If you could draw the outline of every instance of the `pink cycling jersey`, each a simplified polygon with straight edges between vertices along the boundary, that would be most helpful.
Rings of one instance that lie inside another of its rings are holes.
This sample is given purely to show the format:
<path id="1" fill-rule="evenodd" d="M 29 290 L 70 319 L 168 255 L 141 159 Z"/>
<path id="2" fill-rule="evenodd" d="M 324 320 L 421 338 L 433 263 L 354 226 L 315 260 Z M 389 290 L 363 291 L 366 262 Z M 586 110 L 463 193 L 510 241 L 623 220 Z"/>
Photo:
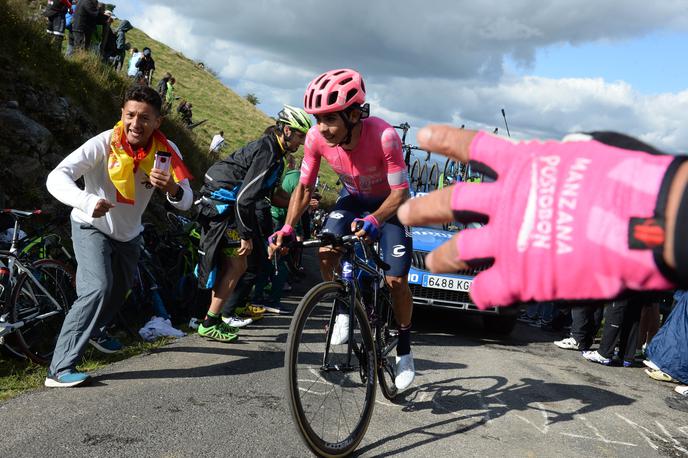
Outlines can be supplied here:
<path id="1" fill-rule="evenodd" d="M 349 193 L 365 197 L 382 198 L 388 196 L 391 189 L 403 189 L 409 187 L 405 164 L 403 158 L 400 139 L 394 128 L 380 118 L 372 117 L 363 120 L 360 138 L 355 148 L 349 152 L 340 146 L 330 147 L 315 125 L 310 129 L 305 140 L 304 153 L 300 180 L 302 184 L 313 186 L 316 181 L 321 158 L 325 159 L 336 173 L 340 176 L 342 182 Z"/>

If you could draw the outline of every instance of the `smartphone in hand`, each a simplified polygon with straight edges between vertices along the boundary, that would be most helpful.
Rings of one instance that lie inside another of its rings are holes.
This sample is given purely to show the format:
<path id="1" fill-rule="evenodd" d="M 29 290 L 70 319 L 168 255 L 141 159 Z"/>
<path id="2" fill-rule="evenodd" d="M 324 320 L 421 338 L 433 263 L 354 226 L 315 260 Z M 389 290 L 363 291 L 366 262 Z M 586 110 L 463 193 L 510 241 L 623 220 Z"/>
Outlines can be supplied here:
<path id="1" fill-rule="evenodd" d="M 169 172 L 171 161 L 171 153 L 164 151 L 157 151 L 155 157 L 154 168 Z"/>

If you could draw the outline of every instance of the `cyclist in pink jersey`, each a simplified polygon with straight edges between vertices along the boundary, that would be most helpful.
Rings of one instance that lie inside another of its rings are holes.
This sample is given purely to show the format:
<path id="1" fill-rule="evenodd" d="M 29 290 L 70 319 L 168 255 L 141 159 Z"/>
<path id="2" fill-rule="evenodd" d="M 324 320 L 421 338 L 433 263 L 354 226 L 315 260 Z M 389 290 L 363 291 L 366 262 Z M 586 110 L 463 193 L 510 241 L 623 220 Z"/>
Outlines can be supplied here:
<path id="1" fill-rule="evenodd" d="M 360 73 L 349 69 L 338 69 L 322 73 L 308 85 L 304 99 L 305 111 L 315 116 L 317 124 L 309 130 L 305 143 L 300 182 L 292 195 L 284 226 L 271 237 L 271 252 L 280 249 L 283 237 L 293 237 L 293 227 L 307 207 L 314 189 L 321 160 L 323 157 L 341 178 L 344 188 L 322 231 L 341 235 L 352 232 L 372 240 L 380 239 L 382 257 L 391 268 L 384 273 L 391 289 L 395 318 L 399 325 L 399 337 L 395 384 L 400 391 L 407 389 L 413 381 L 415 372 L 410 345 L 410 335 L 412 312 L 412 299 L 407 276 L 411 264 L 412 240 L 408 232 L 396 217 L 397 209 L 409 198 L 409 186 L 399 138 L 394 129 L 382 119 L 368 116 L 369 108 L 365 101 L 365 86 Z M 320 250 L 320 266 L 323 279 L 332 280 L 342 254 L 329 246 Z M 347 311 L 339 310 L 335 322 L 331 344 L 345 344 L 348 338 L 349 316 Z M 363 228 L 356 231 L 357 222 Z"/>

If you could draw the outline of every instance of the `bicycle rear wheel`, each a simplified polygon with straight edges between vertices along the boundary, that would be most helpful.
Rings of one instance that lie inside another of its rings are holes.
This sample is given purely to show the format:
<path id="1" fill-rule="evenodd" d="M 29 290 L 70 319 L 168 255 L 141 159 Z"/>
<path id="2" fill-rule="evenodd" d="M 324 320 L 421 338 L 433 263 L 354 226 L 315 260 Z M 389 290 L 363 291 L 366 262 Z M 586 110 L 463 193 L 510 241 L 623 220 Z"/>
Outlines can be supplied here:
<path id="1" fill-rule="evenodd" d="M 313 452 L 321 456 L 336 457 L 349 455 L 358 445 L 366 432 L 374 407 L 376 387 L 376 364 L 373 338 L 364 309 L 360 303 L 356 303 L 354 310 L 352 352 L 349 366 L 347 368 L 348 344 L 329 345 L 338 302 L 349 303 L 345 286 L 338 282 L 324 282 L 312 288 L 300 302 L 291 324 L 285 356 L 289 407 L 302 439 Z"/>
<path id="2" fill-rule="evenodd" d="M 415 191 L 419 177 L 420 169 L 420 164 L 418 160 L 416 159 L 413 163 L 410 170 L 409 175 L 409 179 L 410 183 L 409 183 L 411 191 Z"/>
<path id="3" fill-rule="evenodd" d="M 66 265 L 56 260 L 47 259 L 34 262 L 31 267 L 33 275 L 49 294 L 42 291 L 30 278 L 26 273 L 20 275 L 14 288 L 10 304 L 12 322 L 24 321 L 25 325 L 15 331 L 14 337 L 18 346 L 28 358 L 39 364 L 47 364 L 52 356 L 56 342 L 66 315 L 76 297 L 74 273 Z M 56 301 L 57 305 L 52 301 L 51 297 Z"/>
<path id="4" fill-rule="evenodd" d="M 395 321 L 391 304 L 391 300 L 388 293 L 384 294 L 377 294 L 381 302 L 378 311 L 379 315 L 375 327 L 375 341 L 378 352 L 377 370 L 378 374 L 378 380 L 384 397 L 389 400 L 393 400 L 398 393 L 395 383 L 396 371 L 396 363 L 395 358 L 392 354 L 398 343 L 398 331 L 395 326 Z"/>
<path id="5" fill-rule="evenodd" d="M 429 192 L 438 189 L 439 184 L 440 180 L 439 173 L 439 168 L 435 162 L 430 169 L 428 181 L 428 187 L 427 191 Z"/>

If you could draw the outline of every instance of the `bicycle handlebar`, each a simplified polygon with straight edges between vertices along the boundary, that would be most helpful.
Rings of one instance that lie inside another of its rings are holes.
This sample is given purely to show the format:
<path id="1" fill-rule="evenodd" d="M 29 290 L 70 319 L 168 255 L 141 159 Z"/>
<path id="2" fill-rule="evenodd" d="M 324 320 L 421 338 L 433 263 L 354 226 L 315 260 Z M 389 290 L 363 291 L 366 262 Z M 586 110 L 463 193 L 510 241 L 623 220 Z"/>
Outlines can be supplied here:
<path id="1" fill-rule="evenodd" d="M 301 242 L 294 242 L 294 244 L 299 245 L 305 248 L 310 247 L 335 246 L 346 246 L 353 247 L 356 243 L 360 243 L 363 248 L 366 257 L 370 257 L 373 261 L 375 265 L 385 271 L 390 269 L 390 266 L 382 260 L 377 252 L 369 247 L 366 243 L 363 243 L 363 239 L 355 235 L 349 235 L 337 236 L 333 234 L 321 233 L 314 239 Z"/>

